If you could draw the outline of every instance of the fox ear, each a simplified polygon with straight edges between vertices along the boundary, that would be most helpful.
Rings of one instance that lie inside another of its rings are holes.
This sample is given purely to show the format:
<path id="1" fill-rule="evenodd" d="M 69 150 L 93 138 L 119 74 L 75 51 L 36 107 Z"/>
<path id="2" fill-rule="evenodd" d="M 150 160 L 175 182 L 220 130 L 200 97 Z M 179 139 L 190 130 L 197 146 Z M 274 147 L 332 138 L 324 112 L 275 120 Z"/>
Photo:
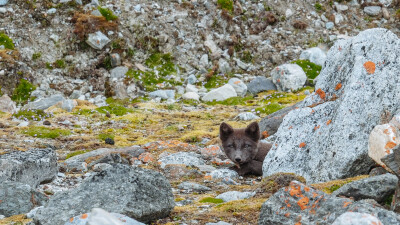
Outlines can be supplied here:
<path id="1" fill-rule="evenodd" d="M 259 142 L 260 136 L 260 131 L 259 126 L 257 122 L 254 122 L 250 124 L 246 127 L 245 132 L 245 134 L 253 140 L 257 142 L 258 140 Z"/>
<path id="2" fill-rule="evenodd" d="M 227 140 L 229 136 L 233 133 L 233 128 L 229 125 L 227 123 L 223 122 L 220 126 L 220 139 L 223 141 Z"/>

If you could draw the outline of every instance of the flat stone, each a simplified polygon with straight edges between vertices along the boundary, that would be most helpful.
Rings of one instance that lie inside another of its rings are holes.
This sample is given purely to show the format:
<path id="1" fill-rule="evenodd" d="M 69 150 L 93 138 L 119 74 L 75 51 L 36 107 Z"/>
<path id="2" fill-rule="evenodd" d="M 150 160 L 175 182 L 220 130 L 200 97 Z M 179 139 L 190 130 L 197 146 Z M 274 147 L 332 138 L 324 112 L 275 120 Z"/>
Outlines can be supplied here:
<path id="1" fill-rule="evenodd" d="M 175 90 L 158 90 L 156 91 L 150 92 L 149 95 L 151 98 L 171 99 L 174 99 L 175 97 Z"/>
<path id="2" fill-rule="evenodd" d="M 65 99 L 61 94 L 57 94 L 50 97 L 37 100 L 38 101 L 31 102 L 22 107 L 22 110 L 29 110 L 27 109 L 36 110 L 44 110 L 56 104 L 65 100 Z"/>
<path id="3" fill-rule="evenodd" d="M 164 157 L 161 157 L 158 162 L 160 163 L 162 168 L 163 168 L 168 165 L 175 164 L 183 164 L 187 166 L 194 166 L 203 165 L 205 164 L 204 160 L 200 158 L 200 155 L 192 152 L 177 152 L 179 153 L 174 153 Z"/>
<path id="4" fill-rule="evenodd" d="M 117 213 L 110 213 L 102 209 L 98 208 L 93 208 L 91 212 L 92 213 L 87 213 L 76 216 L 72 218 L 66 223 L 63 225 L 87 225 L 85 224 L 92 225 L 145 225 L 145 224 L 121 214 Z"/>
<path id="5" fill-rule="evenodd" d="M 91 33 L 86 41 L 87 44 L 91 46 L 91 47 L 95 49 L 100 50 L 111 41 L 110 39 L 101 32 L 99 31 L 95 32 L 97 33 Z"/>
<path id="6" fill-rule="evenodd" d="M 183 99 L 190 100 L 194 100 L 199 101 L 200 97 L 198 93 L 194 92 L 187 92 L 183 94 L 182 97 Z"/>
<path id="7" fill-rule="evenodd" d="M 364 8 L 364 11 L 367 15 L 372 16 L 377 16 L 379 15 L 381 11 L 381 7 L 379 6 L 368 6 Z"/>
<path id="8" fill-rule="evenodd" d="M 16 103 L 13 101 L 11 99 L 8 95 L 4 94 L 4 95 L 0 97 L 0 111 L 7 113 L 13 114 L 17 112 L 17 110 Z"/>
<path id="9" fill-rule="evenodd" d="M 206 187 L 206 186 L 191 182 L 182 182 L 182 183 L 178 185 L 178 188 L 185 190 L 187 190 L 193 192 L 205 192 L 210 191 L 212 190 L 208 187 Z"/>
<path id="10" fill-rule="evenodd" d="M 115 68 L 114 68 L 110 71 L 112 80 L 114 78 L 120 79 L 118 78 L 124 78 L 126 77 L 126 73 L 127 73 L 129 69 L 127 67 L 123 66 L 119 66 Z"/>
<path id="11" fill-rule="evenodd" d="M 9 1 L 10 0 L 0 0 L 0 6 L 5 6 Z"/>
<path id="12" fill-rule="evenodd" d="M 346 212 L 339 216 L 332 224 L 333 225 L 368 225 L 377 224 L 375 225 L 383 224 L 378 218 L 370 214 L 364 213 L 350 212 Z"/>
<path id="13" fill-rule="evenodd" d="M 226 84 L 223 86 L 212 90 L 203 96 L 202 100 L 205 101 L 223 101 L 229 98 L 233 97 L 237 97 L 237 94 L 235 90 L 231 85 L 227 84 Z"/>
<path id="14" fill-rule="evenodd" d="M 218 199 L 222 199 L 225 203 L 226 202 L 237 200 L 246 199 L 252 197 L 257 193 L 253 192 L 244 192 L 234 191 L 230 191 L 221 194 L 215 197 Z"/>
<path id="15" fill-rule="evenodd" d="M 257 76 L 257 77 L 247 84 L 247 88 L 250 93 L 255 94 L 260 93 L 258 92 L 273 90 L 277 90 L 277 89 L 276 85 L 272 82 L 272 80 L 267 78 L 263 76 Z"/>
<path id="16" fill-rule="evenodd" d="M 246 121 L 251 120 L 259 119 L 261 117 L 259 117 L 253 113 L 251 112 L 243 112 L 239 114 L 235 117 L 235 119 L 242 120 Z"/>
<path id="17" fill-rule="evenodd" d="M 210 173 L 211 178 L 214 179 L 219 179 L 228 178 L 235 179 L 239 178 L 239 176 L 237 172 L 233 170 L 229 169 L 216 169 Z"/>

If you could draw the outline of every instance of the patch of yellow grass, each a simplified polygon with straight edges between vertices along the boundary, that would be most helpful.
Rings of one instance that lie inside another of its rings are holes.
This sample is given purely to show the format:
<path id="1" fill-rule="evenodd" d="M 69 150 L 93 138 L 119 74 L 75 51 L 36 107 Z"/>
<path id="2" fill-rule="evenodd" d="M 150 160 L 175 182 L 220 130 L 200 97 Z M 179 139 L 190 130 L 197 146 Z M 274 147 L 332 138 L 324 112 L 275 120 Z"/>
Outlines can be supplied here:
<path id="1" fill-rule="evenodd" d="M 324 192 L 330 194 L 334 191 L 331 190 L 342 186 L 345 184 L 355 181 L 367 178 L 370 176 L 368 175 L 361 175 L 355 177 L 344 179 L 330 181 L 323 183 L 321 183 L 311 184 L 312 187 L 316 189 Z"/>
<path id="2" fill-rule="evenodd" d="M 27 220 L 26 215 L 17 215 L 9 217 L 0 220 L 0 225 L 8 225 L 19 224 L 24 225 L 31 221 L 33 219 L 28 219 Z"/>

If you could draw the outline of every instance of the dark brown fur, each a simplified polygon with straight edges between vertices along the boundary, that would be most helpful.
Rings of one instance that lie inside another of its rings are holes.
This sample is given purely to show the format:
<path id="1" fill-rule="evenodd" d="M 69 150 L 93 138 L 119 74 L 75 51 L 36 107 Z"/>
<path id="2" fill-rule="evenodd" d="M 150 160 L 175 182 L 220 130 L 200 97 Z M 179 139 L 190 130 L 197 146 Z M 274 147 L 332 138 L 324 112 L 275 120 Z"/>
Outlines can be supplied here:
<path id="1" fill-rule="evenodd" d="M 222 142 L 222 148 L 228 158 L 234 162 L 237 166 L 230 168 L 238 172 L 238 174 L 242 176 L 247 175 L 253 175 L 262 176 L 262 167 L 264 159 L 271 147 L 271 144 L 260 142 L 260 138 L 261 136 L 259 127 L 257 122 L 253 122 L 245 128 L 237 129 L 232 128 L 231 126 L 223 122 L 220 126 L 220 138 Z"/>

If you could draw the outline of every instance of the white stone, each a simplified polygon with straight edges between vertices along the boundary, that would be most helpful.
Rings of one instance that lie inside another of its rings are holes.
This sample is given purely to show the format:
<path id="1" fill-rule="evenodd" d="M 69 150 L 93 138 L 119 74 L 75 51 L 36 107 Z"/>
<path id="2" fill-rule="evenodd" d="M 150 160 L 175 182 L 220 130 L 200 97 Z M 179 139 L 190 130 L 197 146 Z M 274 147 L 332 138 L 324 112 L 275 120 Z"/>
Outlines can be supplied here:
<path id="1" fill-rule="evenodd" d="M 198 93 L 194 92 L 187 92 L 181 96 L 183 97 L 181 98 L 188 100 L 194 100 L 199 101 L 200 97 Z"/>
<path id="2" fill-rule="evenodd" d="M 340 12 L 347 11 L 348 10 L 348 6 L 347 5 L 343 5 L 336 2 L 334 2 L 335 6 L 337 11 Z"/>
<path id="3" fill-rule="evenodd" d="M 307 77 L 305 73 L 299 65 L 295 64 L 283 64 L 273 69 L 271 73 L 272 80 L 275 85 L 276 85 L 278 90 L 281 91 L 294 91 L 299 89 L 302 88 L 305 83 L 307 79 Z"/>
<path id="4" fill-rule="evenodd" d="M 383 225 L 383 223 L 376 217 L 370 214 L 365 213 L 353 212 L 345 212 L 337 218 L 336 219 L 332 224 L 333 225 L 372 225 L 374 224 L 379 225 Z"/>
<path id="5" fill-rule="evenodd" d="M 310 48 L 305 50 L 301 53 L 299 58 L 301 59 L 308 60 L 311 62 L 321 66 L 323 66 L 326 60 L 326 53 L 321 49 L 317 47 L 313 47 L 315 48 Z"/>
<path id="6" fill-rule="evenodd" d="M 111 77 L 112 79 L 117 78 L 117 79 L 121 78 L 125 78 L 125 76 L 129 69 L 128 68 L 123 66 L 119 66 L 119 67 L 114 68 L 109 72 L 111 73 Z"/>
<path id="7" fill-rule="evenodd" d="M 237 200 L 246 199 L 252 197 L 257 193 L 253 192 L 244 192 L 234 191 L 230 191 L 221 194 L 215 197 L 218 199 L 222 199 L 225 203 L 226 202 Z"/>
<path id="8" fill-rule="evenodd" d="M 345 19 L 345 18 L 342 14 L 338 13 L 335 13 L 335 24 L 338 25 L 344 21 Z"/>
<path id="9" fill-rule="evenodd" d="M 379 14 L 381 11 L 381 7 L 379 6 L 368 6 L 364 8 L 364 12 L 368 15 L 371 16 L 375 16 L 379 15 Z"/>
<path id="10" fill-rule="evenodd" d="M 13 114 L 17 112 L 17 110 L 16 103 L 13 101 L 11 99 L 8 95 L 4 94 L 4 95 L 0 97 L 0 111 L 2 112 L 9 113 Z"/>
<path id="11" fill-rule="evenodd" d="M 199 61 L 200 66 L 201 66 L 207 69 L 209 67 L 209 63 L 208 54 L 203 54 L 201 58 L 200 59 L 200 63 Z"/>
<path id="12" fill-rule="evenodd" d="M 228 82 L 235 90 L 237 94 L 237 95 L 242 97 L 246 95 L 247 91 L 247 86 L 244 82 L 237 78 L 231 78 Z"/>
<path id="13" fill-rule="evenodd" d="M 379 0 L 379 2 L 383 4 L 385 7 L 389 7 L 392 3 L 392 0 Z"/>
<path id="14" fill-rule="evenodd" d="M 55 14 L 57 10 L 54 8 L 52 8 L 46 11 L 48 12 L 46 13 L 51 14 Z"/>
<path id="15" fill-rule="evenodd" d="M 243 112 L 239 114 L 235 117 L 235 119 L 247 121 L 250 120 L 260 119 L 260 117 L 259 117 L 253 113 L 251 112 Z"/>
<path id="16" fill-rule="evenodd" d="M 196 86 L 191 84 L 187 84 L 186 89 L 185 88 L 186 92 L 193 92 L 198 93 L 198 90 Z"/>
<path id="17" fill-rule="evenodd" d="M 110 39 L 101 32 L 99 31 L 95 32 L 97 33 L 93 33 L 89 34 L 89 36 L 86 42 L 93 48 L 99 50 L 100 50 L 111 41 Z"/>
<path id="18" fill-rule="evenodd" d="M 291 9 L 287 9 L 285 13 L 285 17 L 288 18 L 292 16 L 293 14 L 292 10 Z"/>
<path id="19" fill-rule="evenodd" d="M 219 68 L 220 72 L 226 74 L 224 73 L 228 73 L 231 72 L 231 68 L 228 62 L 222 58 L 220 58 L 218 64 L 219 64 Z"/>
<path id="20" fill-rule="evenodd" d="M 237 97 L 237 94 L 235 90 L 231 85 L 227 84 L 223 86 L 216 89 L 212 90 L 203 96 L 202 100 L 205 101 L 222 101 L 232 97 Z"/>

